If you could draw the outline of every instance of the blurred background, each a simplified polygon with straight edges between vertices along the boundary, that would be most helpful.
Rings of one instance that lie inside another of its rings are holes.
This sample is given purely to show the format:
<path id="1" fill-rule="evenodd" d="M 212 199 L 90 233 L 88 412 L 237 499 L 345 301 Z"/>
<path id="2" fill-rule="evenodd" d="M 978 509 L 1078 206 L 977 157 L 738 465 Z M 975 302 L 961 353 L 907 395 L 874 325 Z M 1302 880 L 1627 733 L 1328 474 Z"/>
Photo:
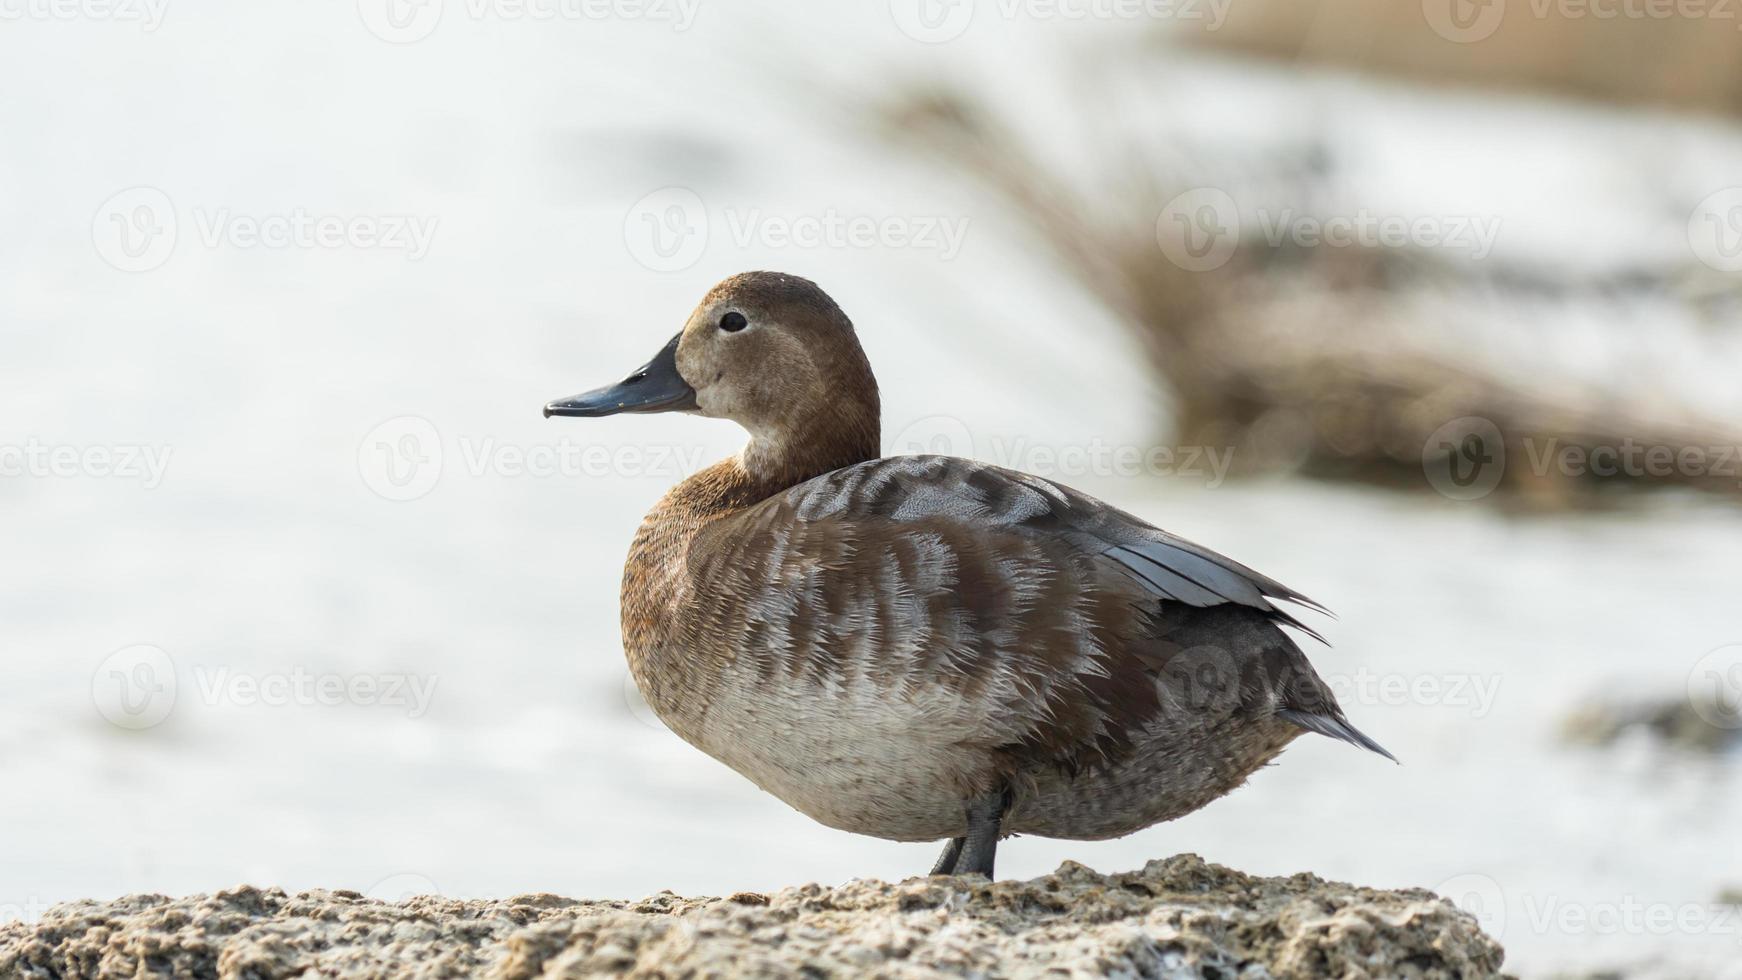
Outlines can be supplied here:
<path id="1" fill-rule="evenodd" d="M 1400 768 L 1325 739 L 1303 739 L 1241 791 L 1187 818 L 1109 843 L 1016 840 L 1001 850 L 1001 873 L 1032 877 L 1070 858 L 1110 872 L 1184 850 L 1243 870 L 1435 889 L 1479 914 L 1521 976 L 1742 977 L 1742 328 L 1742 7 L 1686 0 L 883 0 L 832 8 L 789 0 L 329 0 L 291 5 L 187 0 L 0 0 L 0 551 L 0 919 L 35 918 L 53 901 L 254 885 L 448 895 L 718 893 L 924 872 L 936 848 L 851 837 L 813 824 L 659 727 L 629 682 L 616 626 L 620 564 L 639 518 L 670 485 L 742 444 L 730 424 L 680 417 L 545 421 L 545 401 L 619 378 L 659 348 L 715 279 L 758 267 L 813 277 L 852 314 L 885 389 L 885 451 L 970 455 L 1072 484 L 1277 577 L 1337 611 L 1311 655 L 1355 721 L 1404 760 Z"/>

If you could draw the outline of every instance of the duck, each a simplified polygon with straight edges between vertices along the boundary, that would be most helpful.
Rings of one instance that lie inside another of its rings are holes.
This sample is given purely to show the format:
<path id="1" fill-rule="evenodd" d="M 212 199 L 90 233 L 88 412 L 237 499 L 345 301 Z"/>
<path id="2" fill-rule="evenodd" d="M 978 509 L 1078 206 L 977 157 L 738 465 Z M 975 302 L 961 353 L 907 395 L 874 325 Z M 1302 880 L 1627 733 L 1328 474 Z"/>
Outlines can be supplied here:
<path id="1" fill-rule="evenodd" d="M 999 842 L 1016 834 L 1073 840 L 1114 839 L 1197 810 L 1242 785 L 1300 735 L 1316 732 L 1397 760 L 1353 725 L 1285 627 L 1318 638 L 1291 610 L 1325 607 L 1244 565 L 1059 483 L 975 460 L 938 455 L 881 455 L 879 387 L 850 318 L 817 284 L 795 275 L 755 270 L 719 281 L 652 359 L 620 382 L 544 405 L 546 418 L 680 412 L 736 422 L 750 437 L 741 452 L 684 478 L 648 512 L 630 544 L 620 591 L 623 649 L 639 692 L 670 731 L 828 828 L 895 841 L 946 842 L 931 874 L 992 876 Z"/>

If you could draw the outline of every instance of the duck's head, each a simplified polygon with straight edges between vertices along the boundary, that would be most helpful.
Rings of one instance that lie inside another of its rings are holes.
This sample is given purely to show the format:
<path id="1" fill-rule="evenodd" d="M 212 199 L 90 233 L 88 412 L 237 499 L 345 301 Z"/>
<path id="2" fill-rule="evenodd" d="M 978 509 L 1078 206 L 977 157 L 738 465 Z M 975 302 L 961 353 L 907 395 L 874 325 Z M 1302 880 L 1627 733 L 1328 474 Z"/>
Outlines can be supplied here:
<path id="1" fill-rule="evenodd" d="M 850 320 L 827 294 L 809 279 L 773 272 L 746 272 L 721 281 L 707 293 L 680 331 L 650 361 L 621 382 L 545 405 L 544 416 L 600 417 L 628 413 L 684 412 L 736 421 L 752 435 L 746 463 L 821 471 L 878 456 L 880 407 L 877 385 Z"/>

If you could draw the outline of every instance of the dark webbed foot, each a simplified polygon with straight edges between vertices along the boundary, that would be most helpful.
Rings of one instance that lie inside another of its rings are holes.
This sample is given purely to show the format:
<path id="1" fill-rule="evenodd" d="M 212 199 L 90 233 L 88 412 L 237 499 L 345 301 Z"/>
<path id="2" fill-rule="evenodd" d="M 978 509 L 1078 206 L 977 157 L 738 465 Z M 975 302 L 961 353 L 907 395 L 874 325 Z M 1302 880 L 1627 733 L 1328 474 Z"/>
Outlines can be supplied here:
<path id="1" fill-rule="evenodd" d="M 995 854 L 1000 837 L 1001 822 L 1009 803 L 1008 792 L 1002 791 L 971 801 L 968 810 L 968 833 L 954 872 L 958 874 L 982 874 L 989 880 L 993 879 Z"/>
<path id="2" fill-rule="evenodd" d="M 954 875 L 966 838 L 961 836 L 950 840 L 944 849 L 930 873 L 932 875 Z"/>
<path id="3" fill-rule="evenodd" d="M 1001 834 L 1001 822 L 1011 803 L 1009 790 L 1002 790 L 971 800 L 967 809 L 968 833 L 965 837 L 955 838 L 948 843 L 931 873 L 935 875 L 982 874 L 990 881 L 993 877 L 995 853 Z"/>

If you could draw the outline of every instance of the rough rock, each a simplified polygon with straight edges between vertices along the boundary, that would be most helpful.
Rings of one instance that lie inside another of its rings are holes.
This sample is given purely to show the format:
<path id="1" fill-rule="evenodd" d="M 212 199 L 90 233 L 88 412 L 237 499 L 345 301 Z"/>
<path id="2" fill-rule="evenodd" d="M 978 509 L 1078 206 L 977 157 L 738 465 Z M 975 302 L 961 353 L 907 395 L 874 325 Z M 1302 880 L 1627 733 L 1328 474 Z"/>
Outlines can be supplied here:
<path id="1" fill-rule="evenodd" d="M 472 902 L 426 896 L 391 905 L 349 891 L 286 893 L 249 887 L 179 899 L 150 895 L 56 905 L 38 922 L 0 926 L 0 978 L 218 977 L 257 980 L 286 977 L 486 977 L 501 980 L 604 976 L 661 977 L 958 977 L 1457 978 L 1496 977 L 1504 953 L 1468 915 L 1426 890 L 1369 890 L 1301 874 L 1279 879 L 1247 876 L 1188 854 L 1151 862 L 1139 872 L 1104 875 L 1072 862 L 1037 880 L 988 883 L 978 878 L 918 878 L 895 884 L 860 880 L 835 888 L 812 884 L 773 893 L 690 899 L 664 893 L 636 902 L 571 900 L 543 894 Z"/>

